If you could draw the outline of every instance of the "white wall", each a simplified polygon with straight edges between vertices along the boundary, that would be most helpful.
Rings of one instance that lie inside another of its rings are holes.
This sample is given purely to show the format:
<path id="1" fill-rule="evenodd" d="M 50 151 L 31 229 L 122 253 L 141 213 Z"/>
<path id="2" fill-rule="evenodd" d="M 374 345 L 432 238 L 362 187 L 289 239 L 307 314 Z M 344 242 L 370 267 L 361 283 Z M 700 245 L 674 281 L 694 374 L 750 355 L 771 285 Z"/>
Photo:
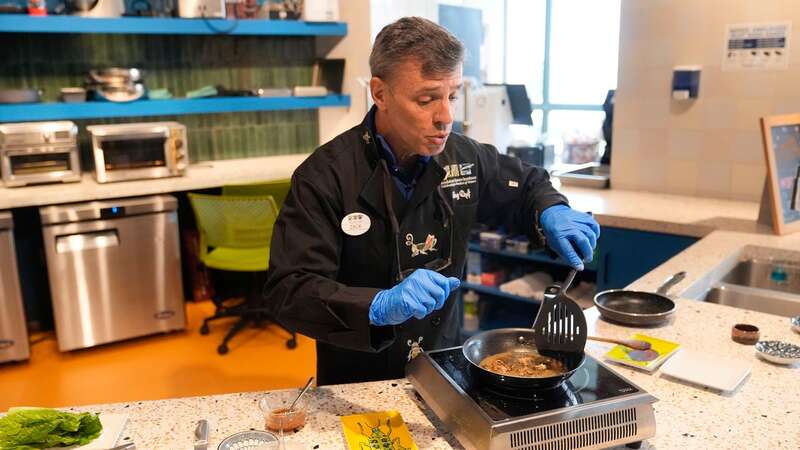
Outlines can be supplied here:
<path id="1" fill-rule="evenodd" d="M 434 21 L 438 20 L 438 6 L 436 2 L 425 0 L 339 0 L 340 20 L 348 24 L 348 33 L 327 55 L 331 58 L 346 58 L 343 92 L 351 96 L 351 107 L 346 109 L 340 108 L 324 108 L 319 110 L 319 128 L 320 144 L 327 142 L 339 134 L 351 128 L 362 121 L 367 111 L 367 90 L 358 82 L 359 78 L 366 80 L 370 79 L 369 56 L 376 34 L 386 25 L 404 16 L 422 16 Z"/>
<path id="2" fill-rule="evenodd" d="M 800 112 L 800 1 L 791 0 L 623 0 L 620 28 L 619 78 L 615 104 L 612 184 L 618 188 L 756 201 L 760 198 L 766 172 L 758 118 L 768 115 Z M 793 21 L 793 34 L 790 38 L 791 57 L 788 70 L 726 72 L 721 70 L 726 24 L 771 22 Z M 688 103 L 670 100 L 670 89 L 673 65 L 703 65 L 698 99 Z"/>
<path id="3" fill-rule="evenodd" d="M 343 93 L 351 95 L 351 107 L 346 109 L 342 108 L 324 108 L 319 110 L 319 128 L 320 144 L 327 142 L 337 135 L 360 123 L 367 111 L 367 90 L 357 82 L 359 77 L 369 80 L 370 74 L 368 61 L 373 42 L 379 31 L 386 25 L 402 17 L 409 16 L 421 16 L 438 23 L 438 3 L 480 8 L 483 12 L 483 21 L 485 25 L 485 39 L 481 57 L 483 69 L 488 65 L 487 80 L 491 82 L 502 82 L 502 41 L 503 37 L 502 18 L 503 13 L 502 2 L 498 0 L 442 0 L 438 2 L 431 0 L 339 0 L 340 20 L 348 24 L 348 35 L 326 53 L 329 58 L 346 58 Z M 498 49 L 492 53 L 489 48 Z"/>
<path id="4" fill-rule="evenodd" d="M 431 0 L 372 0 L 370 14 L 372 22 L 372 26 L 370 43 L 374 42 L 375 38 L 380 30 L 385 26 L 403 17 L 410 16 L 417 16 L 426 18 L 434 22 L 438 22 L 438 2 Z"/>
<path id="5" fill-rule="evenodd" d="M 367 110 L 366 105 L 366 93 L 359 83 L 358 77 L 369 79 L 370 74 L 368 60 L 371 47 L 371 24 L 369 11 L 371 10 L 370 0 L 341 0 L 339 3 L 340 21 L 348 23 L 348 33 L 346 37 L 337 43 L 333 49 L 326 54 L 328 58 L 342 58 L 346 59 L 343 87 L 343 93 L 351 95 L 351 106 L 347 108 L 323 108 L 319 110 L 319 132 L 320 144 L 326 143 L 339 134 L 351 128 L 361 122 Z"/>

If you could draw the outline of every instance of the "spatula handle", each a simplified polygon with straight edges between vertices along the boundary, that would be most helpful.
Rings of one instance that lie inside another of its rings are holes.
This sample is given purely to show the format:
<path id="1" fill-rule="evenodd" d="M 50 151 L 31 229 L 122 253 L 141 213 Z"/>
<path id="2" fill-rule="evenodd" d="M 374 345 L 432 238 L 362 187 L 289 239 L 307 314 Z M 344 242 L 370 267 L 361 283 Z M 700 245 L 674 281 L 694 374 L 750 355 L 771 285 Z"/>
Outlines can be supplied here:
<path id="1" fill-rule="evenodd" d="M 597 341 L 612 343 L 621 345 L 637 350 L 647 350 L 651 348 L 651 344 L 649 342 L 638 340 L 629 340 L 608 338 L 596 336 L 587 336 L 587 339 Z"/>
<path id="2" fill-rule="evenodd" d="M 560 292 L 566 295 L 566 291 L 570 288 L 577 274 L 577 270 L 575 269 L 571 269 L 566 279 L 561 287 Z"/>

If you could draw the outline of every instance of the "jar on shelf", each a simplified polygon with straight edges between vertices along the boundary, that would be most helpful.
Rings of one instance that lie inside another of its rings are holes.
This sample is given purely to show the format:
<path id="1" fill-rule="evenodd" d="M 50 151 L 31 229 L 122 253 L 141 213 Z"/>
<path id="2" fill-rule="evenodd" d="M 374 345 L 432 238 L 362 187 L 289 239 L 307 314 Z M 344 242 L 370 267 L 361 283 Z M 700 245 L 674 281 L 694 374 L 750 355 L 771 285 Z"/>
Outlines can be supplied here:
<path id="1" fill-rule="evenodd" d="M 46 3 L 45 0 L 28 0 L 27 7 L 28 5 L 28 14 L 34 16 L 43 16 L 47 15 Z"/>
<path id="2" fill-rule="evenodd" d="M 463 330 L 467 332 L 476 332 L 479 328 L 479 321 L 478 306 L 479 296 L 474 290 L 468 290 L 463 296 Z"/>
<path id="3" fill-rule="evenodd" d="M 262 17 L 266 15 L 263 11 L 265 8 L 260 5 L 257 0 L 226 0 L 226 17 L 230 19 L 234 18 L 243 19 L 253 19 Z"/>

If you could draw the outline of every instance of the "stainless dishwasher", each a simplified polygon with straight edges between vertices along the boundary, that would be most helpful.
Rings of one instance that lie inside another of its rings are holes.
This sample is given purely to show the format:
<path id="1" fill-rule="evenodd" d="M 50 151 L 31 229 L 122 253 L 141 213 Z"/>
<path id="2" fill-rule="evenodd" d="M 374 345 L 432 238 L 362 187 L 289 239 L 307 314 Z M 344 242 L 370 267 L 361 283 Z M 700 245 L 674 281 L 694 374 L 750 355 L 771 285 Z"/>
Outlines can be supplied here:
<path id="1" fill-rule="evenodd" d="M 176 199 L 168 194 L 142 197 L 50 206 L 40 208 L 56 331 L 60 351 L 68 351 L 150 334 L 185 329 L 185 309 L 182 286 Z"/>
<path id="2" fill-rule="evenodd" d="M 0 362 L 24 360 L 29 358 L 29 346 L 26 323 L 20 288 L 13 235 L 13 222 L 10 212 L 0 212 Z"/>

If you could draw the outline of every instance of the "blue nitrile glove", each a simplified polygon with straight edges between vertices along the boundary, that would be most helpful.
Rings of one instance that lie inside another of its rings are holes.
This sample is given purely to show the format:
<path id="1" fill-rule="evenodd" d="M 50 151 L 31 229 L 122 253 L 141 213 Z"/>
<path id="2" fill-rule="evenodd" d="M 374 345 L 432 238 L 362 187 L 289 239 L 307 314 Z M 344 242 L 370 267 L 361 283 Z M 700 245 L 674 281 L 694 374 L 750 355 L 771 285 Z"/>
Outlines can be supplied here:
<path id="1" fill-rule="evenodd" d="M 574 268 L 582 271 L 584 267 L 583 261 L 591 261 L 596 244 L 600 234 L 600 226 L 591 215 L 582 212 L 576 211 L 565 205 L 559 204 L 547 208 L 541 213 L 540 220 L 541 227 L 547 241 L 548 246 L 565 260 Z"/>
<path id="2" fill-rule="evenodd" d="M 417 269 L 413 273 L 391 289 L 379 291 L 373 300 L 369 312 L 370 324 L 380 326 L 401 324 L 412 317 L 422 319 L 435 310 L 441 309 L 450 293 L 460 285 L 460 280 L 453 277 L 446 277 L 434 271 L 423 269 Z"/>

